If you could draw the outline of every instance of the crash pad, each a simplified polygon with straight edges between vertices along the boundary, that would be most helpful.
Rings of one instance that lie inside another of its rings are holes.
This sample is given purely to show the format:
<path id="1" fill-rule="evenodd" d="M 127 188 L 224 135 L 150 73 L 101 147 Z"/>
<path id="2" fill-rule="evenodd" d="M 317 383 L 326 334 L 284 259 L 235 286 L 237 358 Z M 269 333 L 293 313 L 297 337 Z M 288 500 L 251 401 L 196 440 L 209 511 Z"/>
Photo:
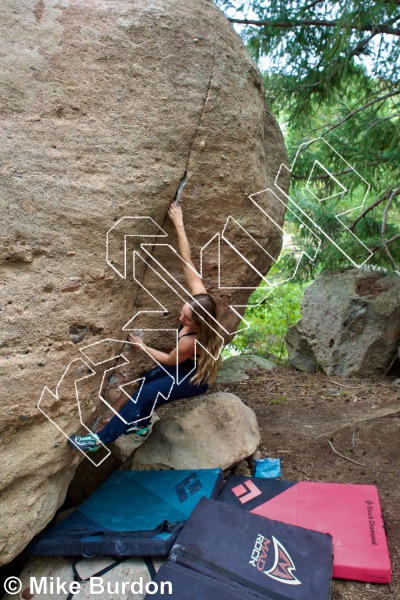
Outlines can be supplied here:
<path id="1" fill-rule="evenodd" d="M 212 499 L 202 498 L 185 524 L 170 552 L 168 560 L 213 578 L 224 583 L 229 582 L 236 589 L 241 591 L 248 590 L 258 598 L 272 598 L 276 600 L 328 600 L 330 596 L 332 561 L 332 539 L 330 535 L 308 530 L 304 528 L 261 517 Z"/>
<path id="2" fill-rule="evenodd" d="M 38 535 L 28 547 L 26 553 L 31 556 L 84 556 L 88 557 L 109 555 L 114 556 L 154 556 L 168 553 L 181 528 L 200 499 L 205 496 L 217 497 L 222 483 L 223 475 L 221 469 L 199 469 L 195 470 L 129 471 L 117 471 L 71 514 L 66 519 Z"/>
<path id="3" fill-rule="evenodd" d="M 271 480 L 232 475 L 228 478 L 220 495 L 219 500 L 230 505 L 243 508 L 255 514 L 322 532 L 327 532 L 332 535 L 334 547 L 333 577 L 356 580 L 375 583 L 387 583 L 391 581 L 391 566 L 377 488 L 372 485 L 365 485 L 313 482 L 302 482 Z"/>

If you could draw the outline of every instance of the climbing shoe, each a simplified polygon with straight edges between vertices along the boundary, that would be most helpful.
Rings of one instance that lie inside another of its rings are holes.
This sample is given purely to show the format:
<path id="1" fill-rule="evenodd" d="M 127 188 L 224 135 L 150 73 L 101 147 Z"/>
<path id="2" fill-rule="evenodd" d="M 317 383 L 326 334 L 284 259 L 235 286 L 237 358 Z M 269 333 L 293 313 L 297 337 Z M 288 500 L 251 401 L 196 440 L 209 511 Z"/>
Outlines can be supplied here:
<path id="1" fill-rule="evenodd" d="M 68 442 L 74 447 L 83 451 L 95 452 L 100 449 L 101 445 L 97 436 L 95 435 L 89 434 L 85 436 L 73 435 L 68 438 Z"/>
<path id="2" fill-rule="evenodd" d="M 136 434 L 137 435 L 143 438 L 148 436 L 150 431 L 150 427 L 148 426 L 141 427 L 135 424 L 131 424 L 124 433 L 124 435 Z"/>

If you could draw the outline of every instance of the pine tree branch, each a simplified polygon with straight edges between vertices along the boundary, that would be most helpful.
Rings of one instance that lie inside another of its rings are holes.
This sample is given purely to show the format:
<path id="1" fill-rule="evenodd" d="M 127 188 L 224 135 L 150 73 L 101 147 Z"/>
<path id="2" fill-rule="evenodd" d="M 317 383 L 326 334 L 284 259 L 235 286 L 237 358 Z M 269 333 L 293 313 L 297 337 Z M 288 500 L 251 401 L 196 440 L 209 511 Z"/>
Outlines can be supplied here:
<path id="1" fill-rule="evenodd" d="M 355 48 L 345 57 L 349 59 L 354 56 L 356 56 L 360 54 L 364 47 L 368 45 L 368 43 L 378 34 L 376 33 L 371 33 L 371 34 L 359 42 Z"/>
<path id="2" fill-rule="evenodd" d="M 388 93 L 392 93 L 394 89 L 396 93 L 400 93 L 399 84 L 398 80 L 394 82 L 392 82 L 388 85 L 379 87 L 379 90 L 371 92 L 368 96 L 363 97 L 359 100 L 353 105 L 353 108 L 355 108 L 359 105 L 364 101 L 368 101 L 369 99 L 373 98 L 378 100 L 384 96 L 377 96 L 378 93 L 383 94 L 384 92 L 391 91 Z"/>
<path id="3" fill-rule="evenodd" d="M 330 125 L 326 124 L 312 129 L 310 135 L 316 134 L 318 132 L 325 129 L 327 127 L 331 127 L 321 135 L 324 136 L 332 130 L 339 126 L 349 118 L 369 107 L 370 105 L 384 100 L 391 96 L 400 95 L 400 88 L 394 92 L 390 92 L 389 95 L 380 96 L 376 96 L 376 93 L 370 95 L 360 100 L 353 105 L 354 110 L 346 115 L 345 119 L 337 122 Z M 389 86 L 384 87 L 379 90 L 381 93 L 387 90 L 393 90 L 394 86 L 396 88 L 398 84 L 396 83 Z M 373 97 L 372 101 L 362 105 L 361 107 L 355 108 L 358 105 L 363 101 L 368 99 Z M 345 110 L 349 110 L 347 106 Z"/>
<path id="4" fill-rule="evenodd" d="M 313 8 L 325 0 L 314 0 L 316 1 L 312 2 L 304 7 L 301 9 L 305 11 Z"/>
<path id="5" fill-rule="evenodd" d="M 385 121 L 400 117 L 400 113 L 393 113 L 393 114 L 386 117 L 381 117 L 383 118 L 376 119 L 370 123 L 366 129 L 365 129 L 364 133 L 371 129 L 377 125 Z"/>
<path id="6" fill-rule="evenodd" d="M 388 244 L 393 243 L 391 242 L 398 240 L 396 239 L 400 239 L 400 233 L 394 236 L 386 242 Z"/>
<path id="7" fill-rule="evenodd" d="M 400 185 L 398 188 L 396 183 L 387 190 L 373 203 L 366 208 L 353 222 L 350 226 L 349 230 L 354 232 L 354 228 L 359 221 L 374 208 L 389 198 L 390 198 L 393 193 L 393 197 L 394 197 L 400 194 Z"/>
<path id="8" fill-rule="evenodd" d="M 327 174 L 320 175 L 309 178 L 313 181 L 327 179 L 333 177 L 337 178 L 350 172 L 354 172 L 354 167 L 349 167 L 337 173 Z M 297 175 L 291 172 L 290 179 L 303 180 L 308 180 L 310 175 Z M 375 160 L 368 163 L 368 168 L 388 161 L 384 159 Z"/>
<path id="9" fill-rule="evenodd" d="M 339 72 L 340 66 L 337 66 L 334 71 L 316 82 L 310 84 L 306 84 L 302 85 L 297 84 L 293 87 L 281 88 L 281 92 L 296 92 L 301 89 L 308 89 L 316 87 L 327 81 Z M 387 96 L 400 94 L 400 89 Z M 383 96 L 376 99 L 378 102 L 381 98 L 385 100 L 386 96 Z M 347 56 L 353 56 L 352 52 Z M 394 85 L 398 85 L 397 81 Z"/>
<path id="10" fill-rule="evenodd" d="M 354 169 L 350 167 L 343 170 L 338 173 L 334 173 L 333 176 L 337 178 L 340 176 L 348 173 L 354 171 Z M 327 174 L 322 175 L 314 176 L 310 179 L 313 181 L 321 180 L 331 178 L 331 174 Z M 304 180 L 308 180 L 309 176 L 296 175 L 291 173 L 290 177 L 292 178 L 290 179 Z"/>
<path id="11" fill-rule="evenodd" d="M 298 85 L 298 83 L 295 87 L 289 88 L 282 88 L 282 92 L 293 92 L 293 91 L 297 92 L 298 90 L 307 89 L 313 88 L 319 86 L 323 83 L 329 80 L 332 76 L 333 75 L 337 73 L 338 69 L 335 69 L 334 73 L 328 75 L 321 79 L 316 82 L 310 84 Z"/>
<path id="12" fill-rule="evenodd" d="M 380 25 L 376 24 L 356 25 L 352 25 L 348 26 L 338 20 L 331 21 L 322 19 L 282 20 L 283 21 L 265 20 L 258 20 L 242 19 L 228 18 L 231 23 L 247 25 L 253 25 L 259 27 L 270 27 L 284 29 L 291 29 L 295 27 L 307 26 L 318 27 L 338 27 L 344 29 L 350 28 L 350 29 L 358 31 L 368 31 L 374 34 L 386 34 L 400 36 L 400 29 L 390 27 L 385 24 Z"/>
<path id="13" fill-rule="evenodd" d="M 342 119 L 333 125 L 323 134 L 326 135 L 344 123 L 358 113 L 375 104 L 397 95 L 400 95 L 400 90 L 396 90 L 383 96 L 379 96 L 373 100 L 354 110 L 348 114 Z"/>
<path id="14" fill-rule="evenodd" d="M 386 239 L 386 244 L 390 244 L 395 241 L 399 239 L 400 239 L 400 233 L 387 240 Z M 375 247 L 369 250 L 373 253 L 380 249 L 382 249 L 382 245 L 380 245 Z"/>
<path id="15" fill-rule="evenodd" d="M 388 244 L 385 238 L 386 233 L 387 219 L 388 213 L 392 203 L 396 195 L 400 194 L 400 187 L 393 190 L 391 194 L 384 210 L 381 231 L 381 237 L 383 246 L 388 257 L 395 270 L 400 273 L 400 267 L 395 260 L 389 249 Z"/>

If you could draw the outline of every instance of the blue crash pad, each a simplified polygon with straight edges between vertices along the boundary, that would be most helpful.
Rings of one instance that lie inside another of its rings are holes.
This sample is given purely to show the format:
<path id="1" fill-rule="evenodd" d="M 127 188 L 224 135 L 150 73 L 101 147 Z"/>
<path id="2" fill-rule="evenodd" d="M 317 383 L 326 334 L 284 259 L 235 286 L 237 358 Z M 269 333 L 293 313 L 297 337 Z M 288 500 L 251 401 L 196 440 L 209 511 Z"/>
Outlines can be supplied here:
<path id="1" fill-rule="evenodd" d="M 194 508 L 202 497 L 217 497 L 223 480 L 222 469 L 199 469 L 195 470 L 130 471 L 117 471 L 70 515 L 63 521 L 40 534 L 29 545 L 26 552 L 29 556 L 83 556 L 90 557 L 99 555 L 124 556 L 164 555 L 168 553 L 180 530 Z"/>

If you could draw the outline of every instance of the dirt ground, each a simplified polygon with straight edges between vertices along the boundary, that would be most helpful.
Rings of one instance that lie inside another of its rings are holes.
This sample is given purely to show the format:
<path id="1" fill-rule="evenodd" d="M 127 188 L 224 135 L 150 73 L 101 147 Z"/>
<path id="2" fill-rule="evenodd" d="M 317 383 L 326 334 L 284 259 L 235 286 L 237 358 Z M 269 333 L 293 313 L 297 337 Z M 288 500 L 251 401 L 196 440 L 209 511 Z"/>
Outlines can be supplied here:
<path id="1" fill-rule="evenodd" d="M 339 580 L 333 580 L 332 600 L 371 600 L 384 598 L 400 600 L 400 411 L 400 383 L 395 383 L 397 377 L 386 377 L 376 380 L 330 378 L 322 373 L 306 374 L 284 367 L 278 367 L 273 372 L 253 371 L 249 380 L 241 383 L 215 385 L 211 391 L 228 391 L 236 394 L 256 413 L 261 433 L 261 456 L 280 457 L 283 479 L 363 484 L 373 484 L 377 486 L 386 527 L 393 570 L 393 579 L 391 585 L 378 585 Z M 347 458 L 342 458 L 331 449 L 329 440 L 334 449 Z M 347 459 L 362 463 L 362 467 Z"/>
<path id="2" fill-rule="evenodd" d="M 330 378 L 322 373 L 306 374 L 284 367 L 277 367 L 271 372 L 260 369 L 249 373 L 250 379 L 239 383 L 212 385 L 208 393 L 227 390 L 239 396 L 256 414 L 261 434 L 260 450 L 263 457 L 280 457 L 283 479 L 363 484 L 373 484 L 377 486 L 386 527 L 393 570 L 393 579 L 391 585 L 380 585 L 340 580 L 333 580 L 331 600 L 379 600 L 383 599 L 400 600 L 400 376 L 383 377 L 376 380 Z M 176 407 L 167 405 L 160 410 L 160 416 Z M 19 574 L 23 565 L 14 564 L 14 572 L 6 574 Z"/>

